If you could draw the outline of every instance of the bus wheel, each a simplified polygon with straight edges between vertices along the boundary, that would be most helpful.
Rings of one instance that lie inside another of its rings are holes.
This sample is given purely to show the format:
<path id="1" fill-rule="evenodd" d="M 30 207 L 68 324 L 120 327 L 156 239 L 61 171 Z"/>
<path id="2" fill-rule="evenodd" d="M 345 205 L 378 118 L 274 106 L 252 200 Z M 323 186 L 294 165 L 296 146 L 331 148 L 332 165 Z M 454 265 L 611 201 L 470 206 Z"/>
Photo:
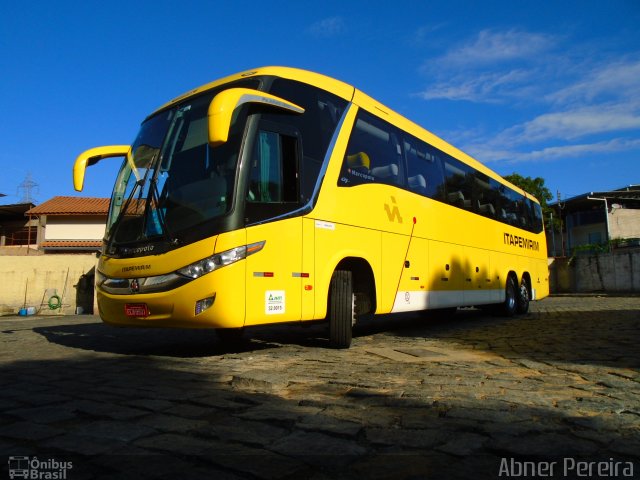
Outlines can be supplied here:
<path id="1" fill-rule="evenodd" d="M 504 316 L 509 317 L 513 316 L 517 310 L 518 299 L 517 301 L 518 293 L 516 283 L 511 275 L 507 278 L 506 287 L 505 294 L 506 294 L 504 303 L 502 305 L 501 312 Z"/>
<path id="2" fill-rule="evenodd" d="M 516 301 L 516 310 L 518 314 L 524 314 L 528 312 L 530 300 L 529 291 L 527 283 L 527 280 L 523 279 L 520 285 Z"/>
<path id="3" fill-rule="evenodd" d="M 336 348 L 349 348 L 352 338 L 352 329 L 354 317 L 354 299 L 353 294 L 352 271 L 338 270 L 333 273 L 330 285 L 328 312 L 329 318 L 329 342 L 331 347 Z"/>

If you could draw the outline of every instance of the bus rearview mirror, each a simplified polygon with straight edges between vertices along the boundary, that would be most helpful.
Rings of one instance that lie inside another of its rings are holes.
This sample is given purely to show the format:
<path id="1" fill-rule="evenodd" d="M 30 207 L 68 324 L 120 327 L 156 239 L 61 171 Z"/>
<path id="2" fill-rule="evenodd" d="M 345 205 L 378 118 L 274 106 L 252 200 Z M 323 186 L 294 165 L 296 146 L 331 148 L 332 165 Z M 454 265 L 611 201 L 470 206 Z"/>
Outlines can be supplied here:
<path id="1" fill-rule="evenodd" d="M 112 146 L 106 146 L 98 147 L 87 150 L 79 155 L 75 161 L 73 171 L 73 177 L 74 187 L 76 191 L 82 191 L 84 182 L 85 171 L 88 166 L 94 165 L 104 158 L 129 156 L 130 146 L 128 145 L 114 145 Z"/>
<path id="2" fill-rule="evenodd" d="M 286 100 L 267 93 L 245 88 L 231 88 L 218 93 L 213 99 L 209 106 L 208 113 L 208 132 L 210 145 L 217 146 L 225 143 L 228 139 L 234 112 L 237 108 L 246 103 L 251 103 L 260 104 L 281 109 L 298 114 L 304 113 L 305 109 L 297 105 Z"/>

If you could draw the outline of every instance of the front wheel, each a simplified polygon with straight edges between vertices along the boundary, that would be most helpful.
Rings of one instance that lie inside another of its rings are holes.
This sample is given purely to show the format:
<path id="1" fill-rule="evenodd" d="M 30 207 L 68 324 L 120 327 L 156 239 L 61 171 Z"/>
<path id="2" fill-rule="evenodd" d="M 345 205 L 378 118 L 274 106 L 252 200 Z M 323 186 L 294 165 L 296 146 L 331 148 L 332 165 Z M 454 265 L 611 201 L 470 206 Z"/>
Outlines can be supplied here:
<path id="1" fill-rule="evenodd" d="M 349 348 L 352 338 L 352 328 L 354 321 L 354 302 L 352 276 L 352 271 L 338 270 L 333 273 L 330 286 L 328 310 L 329 324 L 329 342 L 331 347 L 336 348 Z"/>

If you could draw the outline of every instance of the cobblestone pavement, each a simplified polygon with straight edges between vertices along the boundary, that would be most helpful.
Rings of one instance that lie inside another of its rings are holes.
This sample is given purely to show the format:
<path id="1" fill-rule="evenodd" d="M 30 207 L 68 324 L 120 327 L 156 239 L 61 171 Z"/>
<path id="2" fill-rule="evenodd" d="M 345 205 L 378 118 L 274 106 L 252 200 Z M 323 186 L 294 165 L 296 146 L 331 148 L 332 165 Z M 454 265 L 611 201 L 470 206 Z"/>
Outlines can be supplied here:
<path id="1" fill-rule="evenodd" d="M 43 472 L 55 462 L 71 461 L 66 479 L 103 478 L 321 479 L 338 478 L 512 478 L 535 470 L 539 478 L 548 478 L 549 468 L 556 478 L 640 478 L 640 297 L 552 297 L 532 305 L 529 315 L 500 319 L 469 308 L 446 320 L 414 314 L 370 319 L 358 326 L 351 350 L 329 350 L 323 325 L 261 327 L 249 331 L 245 340 L 235 347 L 222 344 L 213 331 L 118 329 L 103 325 L 96 316 L 2 317 L 0 325 L 0 478 L 8 478 L 9 456 L 37 457 Z"/>

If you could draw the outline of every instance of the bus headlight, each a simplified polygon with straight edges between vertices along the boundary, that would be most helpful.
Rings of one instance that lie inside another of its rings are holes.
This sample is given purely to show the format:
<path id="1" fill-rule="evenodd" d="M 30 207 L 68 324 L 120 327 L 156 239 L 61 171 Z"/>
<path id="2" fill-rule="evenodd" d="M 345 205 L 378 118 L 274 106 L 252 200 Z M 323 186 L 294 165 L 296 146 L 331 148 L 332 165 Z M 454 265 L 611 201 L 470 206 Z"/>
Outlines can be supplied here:
<path id="1" fill-rule="evenodd" d="M 265 241 L 261 241 L 249 245 L 245 245 L 238 247 L 216 254 L 193 263 L 176 271 L 180 275 L 193 279 L 200 277 L 215 270 L 243 259 L 250 255 L 259 251 L 263 248 Z"/>

